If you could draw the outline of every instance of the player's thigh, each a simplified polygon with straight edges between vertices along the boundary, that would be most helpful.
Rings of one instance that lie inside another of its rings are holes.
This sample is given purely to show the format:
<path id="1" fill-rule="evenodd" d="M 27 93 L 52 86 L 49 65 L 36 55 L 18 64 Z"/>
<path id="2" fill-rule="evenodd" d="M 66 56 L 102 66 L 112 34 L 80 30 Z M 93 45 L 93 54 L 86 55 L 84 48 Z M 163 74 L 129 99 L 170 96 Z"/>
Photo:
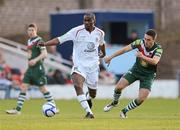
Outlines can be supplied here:
<path id="1" fill-rule="evenodd" d="M 129 85 L 136 81 L 138 79 L 136 77 L 132 72 L 128 71 L 127 73 L 122 76 L 124 77 L 121 77 L 121 78 L 118 82 L 116 86 L 116 88 L 123 89 L 127 87 Z"/>
<path id="2" fill-rule="evenodd" d="M 74 85 L 77 86 L 81 86 L 82 87 L 84 83 L 86 78 L 86 74 L 85 70 L 81 67 L 77 67 L 73 66 L 71 73 L 72 80 Z"/>
<path id="3" fill-rule="evenodd" d="M 46 83 L 47 85 L 47 79 L 45 73 L 44 67 L 42 66 L 40 66 L 33 69 L 33 74 L 32 78 L 33 84 L 39 87 L 41 87 L 45 85 Z"/>
<path id="4" fill-rule="evenodd" d="M 83 76 L 78 73 L 74 72 L 73 72 L 72 76 L 72 80 L 75 87 L 83 87 L 83 86 L 85 79 Z"/>
<path id="5" fill-rule="evenodd" d="M 98 67 L 94 72 L 88 73 L 87 74 L 86 83 L 88 87 L 89 88 L 93 90 L 96 90 L 98 86 L 98 84 L 99 72 Z"/>
<path id="6" fill-rule="evenodd" d="M 154 81 L 154 76 L 150 76 L 146 77 L 143 76 L 140 80 L 140 88 L 144 88 L 149 90 L 150 91 L 151 91 L 151 87 Z"/>
<path id="7" fill-rule="evenodd" d="M 35 85 L 39 87 L 41 87 L 47 84 L 47 79 L 45 75 L 43 74 L 41 75 L 37 76 L 39 77 L 35 76 L 33 78 L 33 85 Z"/>
<path id="8" fill-rule="evenodd" d="M 23 79 L 23 83 L 27 84 L 31 84 L 32 76 L 31 78 L 32 74 L 31 70 L 32 72 L 32 70 L 28 68 L 25 73 Z"/>

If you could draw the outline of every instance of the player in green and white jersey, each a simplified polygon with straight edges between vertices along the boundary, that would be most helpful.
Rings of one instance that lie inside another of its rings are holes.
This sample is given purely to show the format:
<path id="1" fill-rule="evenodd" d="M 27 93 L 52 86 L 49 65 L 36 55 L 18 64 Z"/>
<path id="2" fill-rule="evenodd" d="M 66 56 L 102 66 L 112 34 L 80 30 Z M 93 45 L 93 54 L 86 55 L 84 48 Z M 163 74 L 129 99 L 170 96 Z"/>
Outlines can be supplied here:
<path id="1" fill-rule="evenodd" d="M 126 116 L 127 112 L 133 109 L 134 109 L 143 103 L 147 98 L 151 90 L 151 86 L 156 76 L 157 65 L 161 57 L 163 50 L 159 44 L 155 42 L 157 35 L 157 34 L 154 29 L 150 29 L 144 34 L 144 39 L 140 39 L 136 40 L 130 44 L 119 50 L 110 56 L 106 57 L 105 60 L 106 63 L 110 63 L 111 60 L 115 57 L 125 53 L 134 49 L 138 49 L 136 56 L 137 56 L 136 61 L 132 68 L 124 75 L 122 77 L 117 84 L 115 89 L 114 92 L 113 101 L 109 104 L 104 107 L 104 111 L 106 112 L 110 111 L 113 107 L 117 106 L 122 90 L 137 80 L 141 81 L 140 82 L 140 85 L 138 97 L 128 104 L 125 108 L 121 110 L 120 117 L 124 118 L 128 117 Z"/>
<path id="2" fill-rule="evenodd" d="M 9 114 L 20 114 L 25 100 L 26 100 L 26 93 L 30 85 L 35 85 L 39 87 L 39 89 L 43 94 L 47 102 L 51 102 L 55 103 L 50 93 L 46 88 L 45 85 L 47 82 L 45 74 L 45 70 L 43 65 L 43 61 L 45 57 L 46 59 L 47 53 L 46 47 L 42 47 L 38 46 L 37 45 L 38 42 L 42 41 L 42 38 L 37 35 L 37 28 L 36 24 L 29 24 L 27 30 L 27 31 L 29 38 L 27 45 L 28 51 L 28 68 L 25 73 L 21 87 L 20 86 L 21 91 L 18 98 L 16 108 L 11 110 L 6 110 L 6 113 Z"/>

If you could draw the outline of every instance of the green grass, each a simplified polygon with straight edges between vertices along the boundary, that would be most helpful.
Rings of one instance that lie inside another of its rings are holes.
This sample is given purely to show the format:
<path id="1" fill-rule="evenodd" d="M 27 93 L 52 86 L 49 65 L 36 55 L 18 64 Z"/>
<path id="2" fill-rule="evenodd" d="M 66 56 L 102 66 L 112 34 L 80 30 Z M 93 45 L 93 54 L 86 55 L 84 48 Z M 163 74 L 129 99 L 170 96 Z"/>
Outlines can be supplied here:
<path id="1" fill-rule="evenodd" d="M 170 100 L 172 99 L 148 99 L 143 105 L 136 109 L 128 113 L 128 118 L 124 120 L 119 118 L 119 111 L 131 100 L 121 100 L 121 106 L 114 108 L 111 112 L 105 113 L 102 110 L 104 106 L 110 100 L 94 100 L 93 111 L 95 115 L 95 119 L 91 120 L 83 119 L 85 112 L 81 108 L 77 100 L 57 100 L 57 105 L 60 109 L 60 114 L 57 115 L 51 118 L 48 118 L 42 115 L 41 111 L 41 107 L 44 102 L 44 99 L 32 99 L 34 100 L 29 100 L 25 102 L 23 110 L 21 115 L 17 116 L 18 115 L 7 115 L 4 110 L 14 107 L 16 104 L 16 100 L 0 100 L 0 130 L 180 130 L 180 99 Z"/>

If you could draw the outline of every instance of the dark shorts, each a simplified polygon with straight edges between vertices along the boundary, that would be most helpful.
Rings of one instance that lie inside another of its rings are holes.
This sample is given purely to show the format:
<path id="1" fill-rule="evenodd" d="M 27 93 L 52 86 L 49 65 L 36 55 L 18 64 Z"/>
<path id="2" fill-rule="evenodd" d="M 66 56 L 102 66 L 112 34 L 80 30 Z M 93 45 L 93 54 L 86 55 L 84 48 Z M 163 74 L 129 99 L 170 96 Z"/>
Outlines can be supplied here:
<path id="1" fill-rule="evenodd" d="M 132 69 L 129 71 L 124 75 L 123 76 L 129 83 L 130 84 L 131 84 L 137 80 L 141 81 L 140 82 L 140 88 L 145 88 L 150 90 L 151 92 L 151 87 L 155 77 L 155 74 L 144 75 L 140 73 L 135 71 Z"/>
<path id="2" fill-rule="evenodd" d="M 45 85 L 46 83 L 47 85 L 47 79 L 45 75 L 45 70 L 43 66 L 44 65 L 40 65 L 33 67 L 29 67 L 26 72 L 23 79 L 23 83 L 34 85 L 35 85 L 40 87 Z"/>

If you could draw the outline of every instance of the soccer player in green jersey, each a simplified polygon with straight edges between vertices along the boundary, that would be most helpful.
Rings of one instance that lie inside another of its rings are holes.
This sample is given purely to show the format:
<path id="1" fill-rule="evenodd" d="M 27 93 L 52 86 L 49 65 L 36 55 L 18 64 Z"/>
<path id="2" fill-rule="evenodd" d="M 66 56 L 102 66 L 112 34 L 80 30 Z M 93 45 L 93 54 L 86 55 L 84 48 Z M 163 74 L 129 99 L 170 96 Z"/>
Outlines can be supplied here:
<path id="1" fill-rule="evenodd" d="M 106 63 L 110 63 L 111 60 L 115 57 L 123 54 L 134 49 L 138 49 L 136 56 L 136 61 L 132 68 L 125 74 L 122 77 L 117 84 L 114 91 L 113 100 L 112 102 L 104 107 L 104 111 L 106 112 L 110 111 L 113 107 L 117 106 L 122 90 L 137 80 L 141 81 L 140 82 L 140 85 L 138 97 L 131 102 L 124 108 L 121 110 L 120 117 L 122 118 L 126 118 L 127 116 L 127 112 L 133 109 L 134 109 L 143 103 L 147 98 L 151 90 L 151 86 L 155 77 L 156 77 L 156 73 L 157 65 L 161 57 L 163 50 L 159 44 L 155 42 L 157 35 L 157 34 L 154 29 L 149 29 L 145 34 L 143 39 L 139 39 L 135 40 L 135 41 L 119 50 L 110 56 L 106 57 L 105 60 Z"/>
<path id="2" fill-rule="evenodd" d="M 9 114 L 21 114 L 21 110 L 26 99 L 26 93 L 29 86 L 30 85 L 34 85 L 39 86 L 39 90 L 43 93 L 44 97 L 45 98 L 47 102 L 51 102 L 55 103 L 50 93 L 46 88 L 45 85 L 47 81 L 46 79 L 44 66 L 43 65 L 43 61 L 45 57 L 46 59 L 47 53 L 46 47 L 41 47 L 36 44 L 40 41 L 42 41 L 42 38 L 37 35 L 37 28 L 36 24 L 29 24 L 27 30 L 27 31 L 29 38 L 27 45 L 28 51 L 28 68 L 24 76 L 22 86 L 20 87 L 21 91 L 18 98 L 16 108 L 11 110 L 6 110 L 6 113 Z"/>

